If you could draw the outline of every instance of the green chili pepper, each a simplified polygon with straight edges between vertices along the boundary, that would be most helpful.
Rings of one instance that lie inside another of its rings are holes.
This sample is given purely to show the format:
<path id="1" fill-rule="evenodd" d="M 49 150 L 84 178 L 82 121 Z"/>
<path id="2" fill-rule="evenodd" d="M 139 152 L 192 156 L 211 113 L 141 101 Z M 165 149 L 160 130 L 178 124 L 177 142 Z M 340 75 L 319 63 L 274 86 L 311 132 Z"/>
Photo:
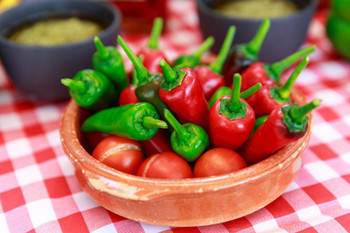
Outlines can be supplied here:
<path id="1" fill-rule="evenodd" d="M 129 85 L 129 81 L 125 72 L 123 61 L 122 57 L 120 53 L 116 48 L 112 46 L 104 47 L 100 39 L 96 35 L 94 40 L 97 50 L 93 56 L 93 67 L 97 70 L 105 74 L 112 82 L 116 89 L 119 93 L 126 87 Z"/>
<path id="2" fill-rule="evenodd" d="M 115 135 L 131 139 L 138 140 L 148 140 L 154 137 L 157 133 L 159 128 L 167 129 L 167 123 L 161 120 L 159 120 L 159 116 L 154 107 L 150 103 L 141 102 L 141 103 L 125 105 L 117 107 L 106 109 L 99 112 L 89 117 L 83 124 L 81 128 L 82 132 L 94 132 L 96 131 Z"/>
<path id="3" fill-rule="evenodd" d="M 191 55 L 185 55 L 181 56 L 174 61 L 173 66 L 173 67 L 178 69 L 187 68 L 194 68 L 194 67 L 199 65 L 200 63 L 200 59 L 204 52 L 205 52 L 213 45 L 215 40 L 214 39 L 213 37 L 208 37 L 198 49 Z"/>
<path id="4" fill-rule="evenodd" d="M 69 87 L 69 91 L 71 96 L 79 106 L 89 110 L 96 111 L 116 105 L 117 101 L 117 94 L 110 80 L 102 73 L 94 70 L 87 69 L 79 72 L 75 75 L 73 79 L 65 78 L 66 79 L 61 79 L 61 83 L 66 86 Z"/>
<path id="5" fill-rule="evenodd" d="M 166 110 L 164 112 L 165 117 L 172 126 L 173 126 L 174 130 L 171 135 L 171 145 L 175 152 L 181 156 L 186 160 L 190 162 L 194 161 L 208 148 L 209 144 L 209 138 L 207 134 L 203 128 L 194 124 L 190 123 L 186 123 L 182 125 L 180 124 L 170 111 Z"/>

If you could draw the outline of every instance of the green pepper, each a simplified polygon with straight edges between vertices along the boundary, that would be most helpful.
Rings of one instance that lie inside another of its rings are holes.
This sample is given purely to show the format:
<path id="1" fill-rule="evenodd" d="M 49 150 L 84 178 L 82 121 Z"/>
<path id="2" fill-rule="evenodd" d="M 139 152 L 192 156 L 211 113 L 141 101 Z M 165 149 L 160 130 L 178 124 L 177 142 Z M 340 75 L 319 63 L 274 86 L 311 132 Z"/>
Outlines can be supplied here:
<path id="1" fill-rule="evenodd" d="M 123 59 L 120 53 L 116 48 L 112 46 L 104 47 L 100 39 L 96 35 L 94 40 L 97 50 L 98 51 L 94 53 L 92 61 L 93 61 L 93 67 L 97 70 L 105 74 L 112 82 L 119 94 L 125 87 L 129 86 L 129 81 L 125 72 L 123 61 Z"/>
<path id="2" fill-rule="evenodd" d="M 119 136 L 131 139 L 138 140 L 148 140 L 154 137 L 157 133 L 160 128 L 167 129 L 167 123 L 161 120 L 159 120 L 159 116 L 155 109 L 151 104 L 143 102 L 139 102 L 141 103 L 125 105 L 107 109 L 100 111 L 86 119 L 81 128 L 82 132 L 96 132 L 96 131 Z"/>
<path id="3" fill-rule="evenodd" d="M 209 138 L 205 130 L 199 126 L 191 123 L 186 123 L 182 125 L 180 124 L 170 111 L 166 110 L 165 109 L 164 113 L 166 120 L 171 124 L 174 129 L 171 135 L 171 144 L 174 151 L 188 161 L 191 162 L 195 161 L 209 146 Z"/>
<path id="4" fill-rule="evenodd" d="M 80 107 L 93 111 L 96 111 L 116 105 L 117 101 L 117 94 L 110 80 L 102 73 L 94 70 L 87 69 L 79 72 L 75 75 L 73 79 L 67 78 L 61 79 L 61 83 L 69 88 L 70 95 Z"/>
<path id="5" fill-rule="evenodd" d="M 208 37 L 203 43 L 193 54 L 189 55 L 184 55 L 179 57 L 174 61 L 173 66 L 173 67 L 178 69 L 187 68 L 193 68 L 196 66 L 200 65 L 200 59 L 204 52 L 205 52 L 213 45 L 215 40 L 214 39 L 213 37 Z"/>
<path id="6" fill-rule="evenodd" d="M 350 0 L 332 0 L 332 11 L 339 17 L 349 22 L 350 22 Z"/>

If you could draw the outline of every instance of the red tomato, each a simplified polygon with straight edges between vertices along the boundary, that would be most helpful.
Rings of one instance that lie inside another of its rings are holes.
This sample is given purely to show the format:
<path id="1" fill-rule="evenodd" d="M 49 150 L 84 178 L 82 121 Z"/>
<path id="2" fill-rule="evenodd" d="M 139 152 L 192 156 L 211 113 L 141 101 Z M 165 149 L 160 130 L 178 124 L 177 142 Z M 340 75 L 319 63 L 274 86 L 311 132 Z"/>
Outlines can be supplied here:
<path id="1" fill-rule="evenodd" d="M 168 152 L 173 152 L 172 146 L 171 146 L 170 142 L 170 138 L 166 131 L 162 130 L 159 130 L 157 134 L 151 139 L 143 141 L 140 141 L 140 144 L 144 153 L 146 157 L 149 156 L 153 155 L 157 153 Z"/>
<path id="2" fill-rule="evenodd" d="M 193 173 L 195 177 L 206 177 L 210 176 L 226 174 L 243 168 L 248 167 L 247 166 L 243 158 L 236 152 L 230 149 L 226 148 L 214 148 L 201 155 L 195 164 Z"/>
<path id="3" fill-rule="evenodd" d="M 116 136 L 109 136 L 101 141 L 96 147 L 93 152 L 92 156 L 100 161 L 105 164 L 117 170 L 130 174 L 136 175 L 138 169 L 142 162 L 144 157 L 142 153 L 141 147 L 137 141 Z"/>
<path id="4" fill-rule="evenodd" d="M 139 103 L 140 101 L 137 97 L 135 93 L 136 85 L 131 85 L 125 88 L 124 88 L 119 97 L 119 104 L 120 106 L 130 104 Z"/>
<path id="5" fill-rule="evenodd" d="M 87 138 L 89 145 L 93 148 L 95 148 L 98 144 L 100 142 L 105 138 L 109 136 L 110 135 L 105 133 L 99 132 L 92 132 L 90 133 L 86 133 Z"/>
<path id="6" fill-rule="evenodd" d="M 155 154 L 145 160 L 140 167 L 137 174 L 140 176 L 152 178 L 171 179 L 175 179 L 192 178 L 192 172 L 191 168 L 187 162 L 183 158 L 176 154 L 172 152 L 165 152 L 161 153 Z"/>

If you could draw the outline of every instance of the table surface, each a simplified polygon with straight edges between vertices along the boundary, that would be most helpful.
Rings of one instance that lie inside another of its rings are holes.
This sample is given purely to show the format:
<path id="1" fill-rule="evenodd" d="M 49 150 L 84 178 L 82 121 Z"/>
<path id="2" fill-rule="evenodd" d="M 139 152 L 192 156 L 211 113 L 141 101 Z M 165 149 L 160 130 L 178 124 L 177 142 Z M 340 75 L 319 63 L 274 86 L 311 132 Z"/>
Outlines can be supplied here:
<path id="1" fill-rule="evenodd" d="M 266 207 L 247 216 L 225 223 L 202 227 L 184 228 L 173 228 L 139 223 L 114 214 L 99 206 L 81 189 L 75 177 L 73 168 L 65 154 L 60 143 L 58 126 L 61 115 L 67 102 L 63 101 L 53 102 L 33 102 L 13 87 L 0 67 L 0 226 L 1 232 L 154 232 L 330 232 L 350 232 L 350 64 L 337 56 L 325 36 L 324 27 L 326 13 L 318 12 L 313 19 L 306 44 L 316 44 L 318 49 L 311 57 L 311 62 L 297 80 L 297 86 L 309 100 L 319 98 L 323 100 L 322 106 L 314 111 L 313 133 L 308 148 L 303 155 L 303 164 L 295 180 L 281 196 Z M 163 35 L 160 41 L 160 46 L 172 60 L 179 54 L 193 51 L 202 41 L 193 1 L 169 1 L 169 11 L 168 32 Z M 139 36 L 123 35 L 133 49 L 137 49 L 146 43 L 146 35 Z"/>

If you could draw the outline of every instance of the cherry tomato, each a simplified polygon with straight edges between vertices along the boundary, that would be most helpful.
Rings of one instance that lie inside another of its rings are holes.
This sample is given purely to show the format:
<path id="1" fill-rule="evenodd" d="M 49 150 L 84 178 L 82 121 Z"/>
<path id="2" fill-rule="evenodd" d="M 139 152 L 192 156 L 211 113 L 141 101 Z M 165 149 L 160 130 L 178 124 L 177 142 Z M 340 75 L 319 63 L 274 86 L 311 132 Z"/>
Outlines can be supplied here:
<path id="1" fill-rule="evenodd" d="M 130 174 L 136 175 L 138 169 L 142 162 L 144 157 L 142 153 L 141 147 L 137 141 L 116 136 L 109 136 L 101 141 L 96 147 L 93 152 L 92 156 L 100 161 L 105 164 L 117 170 Z"/>
<path id="2" fill-rule="evenodd" d="M 145 160 L 140 167 L 138 171 L 138 175 L 140 176 L 152 178 L 171 179 L 175 179 L 192 178 L 192 172 L 191 168 L 187 162 L 183 158 L 176 154 L 172 152 L 164 152 L 162 153 L 155 154 Z"/>
<path id="3" fill-rule="evenodd" d="M 89 145 L 93 148 L 95 148 L 98 144 L 100 142 L 105 138 L 109 136 L 110 135 L 105 133 L 99 132 L 92 132 L 90 133 L 86 133 L 87 138 Z"/>
<path id="4" fill-rule="evenodd" d="M 226 148 L 214 148 L 204 153 L 196 162 L 194 168 L 194 177 L 206 177 L 210 176 L 226 174 L 243 168 L 247 167 L 247 165 L 242 157 L 236 152 L 230 149 Z"/>
<path id="5" fill-rule="evenodd" d="M 170 138 L 168 134 L 163 130 L 159 130 L 157 134 L 151 139 L 143 141 L 140 141 L 141 146 L 143 151 L 146 156 L 150 156 L 157 153 L 168 152 L 173 152 L 172 146 L 171 146 L 170 142 Z"/>
<path id="6" fill-rule="evenodd" d="M 137 103 L 141 102 L 140 101 L 137 97 L 135 93 L 136 85 L 131 85 L 128 87 L 124 88 L 120 95 L 119 100 L 119 104 L 120 106 L 130 104 Z"/>

